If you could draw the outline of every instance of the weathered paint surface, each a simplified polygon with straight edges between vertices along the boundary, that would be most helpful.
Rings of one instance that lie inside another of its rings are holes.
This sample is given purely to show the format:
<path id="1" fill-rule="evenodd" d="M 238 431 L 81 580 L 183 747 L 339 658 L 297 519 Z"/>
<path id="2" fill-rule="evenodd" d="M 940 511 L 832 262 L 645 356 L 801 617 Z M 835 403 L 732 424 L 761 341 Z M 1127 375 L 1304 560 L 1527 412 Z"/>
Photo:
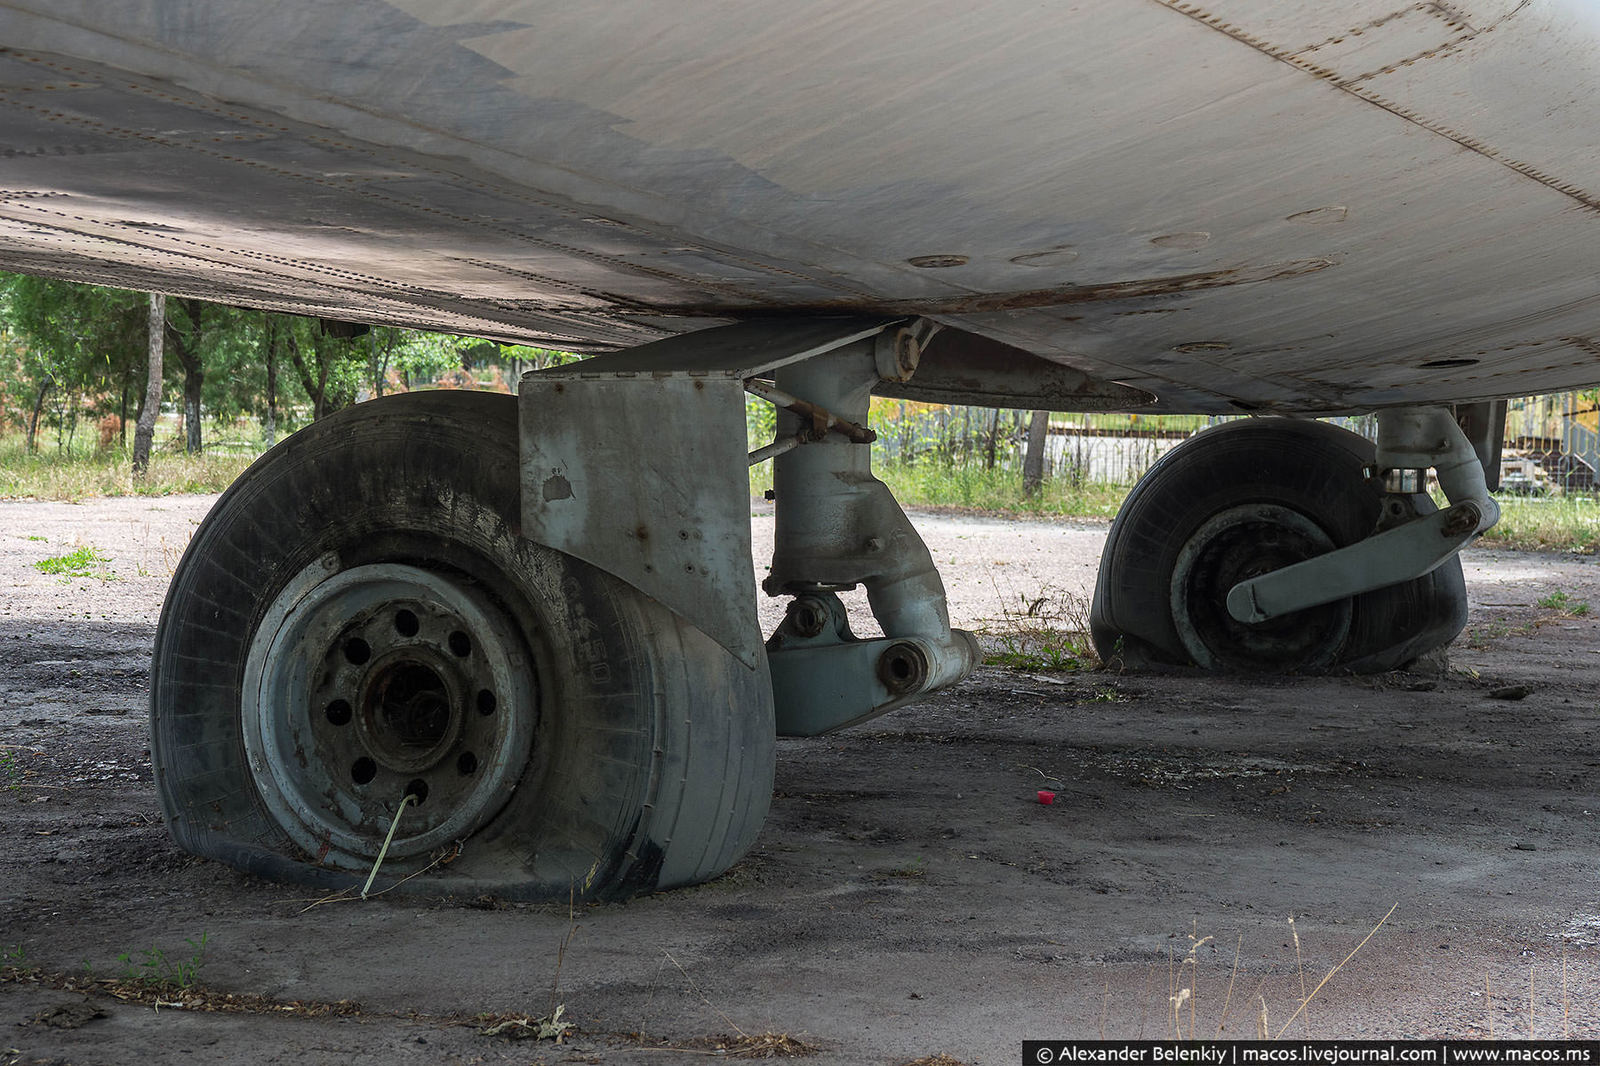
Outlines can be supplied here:
<path id="1" fill-rule="evenodd" d="M 1428 3 L 1139 0 L 1073 5 L 758 1 L 573 5 L 544 0 L 278 0 L 3 0 L 0 28 L 0 266 L 353 318 L 423 325 L 582 350 L 617 348 L 747 315 L 816 311 L 927 315 L 1088 373 L 1155 393 L 1167 409 L 1329 410 L 1522 393 L 1600 382 L 1600 184 L 1600 13 L 1576 0 Z"/>

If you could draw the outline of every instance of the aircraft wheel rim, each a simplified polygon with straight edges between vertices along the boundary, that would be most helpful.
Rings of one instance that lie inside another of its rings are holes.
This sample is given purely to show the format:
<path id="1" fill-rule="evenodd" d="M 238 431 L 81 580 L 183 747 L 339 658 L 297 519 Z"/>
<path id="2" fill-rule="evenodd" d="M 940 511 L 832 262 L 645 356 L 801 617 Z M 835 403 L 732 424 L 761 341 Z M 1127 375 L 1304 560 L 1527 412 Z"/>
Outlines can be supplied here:
<path id="1" fill-rule="evenodd" d="M 1315 521 L 1296 510 L 1276 504 L 1256 503 L 1227 508 L 1201 525 L 1179 551 L 1170 584 L 1171 615 L 1180 640 L 1196 664 L 1209 670 L 1230 669 L 1276 672 L 1327 669 L 1336 659 L 1349 636 L 1353 603 L 1347 598 L 1257 624 L 1239 622 L 1228 613 L 1225 600 L 1230 589 L 1239 582 L 1333 550 L 1337 545 Z"/>
<path id="2" fill-rule="evenodd" d="M 325 556 L 292 580 L 270 605 L 251 642 L 241 694 L 242 733 L 251 771 L 273 818 L 298 846 L 322 863 L 353 866 L 372 862 L 392 825 L 396 828 L 387 853 L 396 858 L 426 854 L 467 837 L 502 809 L 527 765 L 532 742 L 536 687 L 530 660 L 513 621 L 476 588 L 442 574 L 407 565 L 378 563 L 335 573 L 337 561 Z M 396 824 L 395 815 L 407 794 L 418 797 Z"/>

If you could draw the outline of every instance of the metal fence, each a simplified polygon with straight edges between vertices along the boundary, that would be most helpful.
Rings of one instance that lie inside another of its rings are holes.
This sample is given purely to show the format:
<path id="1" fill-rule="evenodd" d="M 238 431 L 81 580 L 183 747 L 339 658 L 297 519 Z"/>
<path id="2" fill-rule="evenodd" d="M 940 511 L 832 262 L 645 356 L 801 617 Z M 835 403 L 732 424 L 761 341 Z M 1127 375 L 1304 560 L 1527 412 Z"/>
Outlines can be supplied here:
<path id="1" fill-rule="evenodd" d="M 934 463 L 955 469 L 1020 470 L 1025 457 L 1030 411 L 944 406 L 875 400 L 871 424 L 879 432 L 874 461 L 913 464 Z M 1166 452 L 1201 429 L 1243 416 L 1172 416 L 1057 412 L 1051 415 L 1044 459 L 1045 477 L 1077 483 L 1133 484 Z M 1569 492 L 1594 491 L 1600 463 L 1600 402 L 1593 393 L 1572 393 L 1509 399 L 1504 445 L 1507 469 L 1536 470 L 1542 485 Z M 1370 439 L 1377 437 L 1375 414 L 1326 419 Z"/>

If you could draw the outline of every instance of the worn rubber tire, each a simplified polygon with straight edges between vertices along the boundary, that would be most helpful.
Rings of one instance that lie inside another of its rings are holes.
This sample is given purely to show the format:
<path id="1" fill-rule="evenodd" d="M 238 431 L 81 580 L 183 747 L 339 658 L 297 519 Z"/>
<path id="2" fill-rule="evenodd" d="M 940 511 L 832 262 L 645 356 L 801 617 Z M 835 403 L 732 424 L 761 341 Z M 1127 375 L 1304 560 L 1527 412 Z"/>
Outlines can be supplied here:
<path id="1" fill-rule="evenodd" d="M 241 685 L 252 643 L 270 605 L 291 580 L 326 560 L 338 570 L 392 563 L 445 575 L 499 612 L 525 644 L 537 700 L 515 712 L 536 717 L 525 763 L 501 802 L 497 794 L 454 859 L 406 882 L 405 891 L 494 895 L 518 899 L 613 898 L 702 881 L 722 873 L 748 850 L 764 820 L 770 799 L 775 744 L 770 681 L 764 664 L 752 671 L 699 631 L 623 582 L 576 559 L 519 537 L 517 406 L 511 397 L 432 391 L 360 404 L 291 436 L 260 459 L 226 492 L 198 529 L 174 576 L 158 629 L 152 673 L 152 758 L 162 810 L 175 840 L 187 850 L 269 878 L 341 887 L 362 881 L 349 860 L 337 866 L 297 845 L 264 800 L 241 734 Z M 424 856 L 384 865 L 394 875 L 429 866 Z"/>
<path id="2" fill-rule="evenodd" d="M 1256 418 L 1226 423 L 1201 433 L 1165 454 L 1133 488 L 1113 523 L 1103 552 L 1090 617 L 1092 638 L 1103 661 L 1127 668 L 1194 665 L 1173 621 L 1172 576 L 1184 545 L 1213 517 L 1243 505 L 1261 504 L 1297 512 L 1319 527 L 1336 548 L 1370 536 L 1381 510 L 1381 490 L 1364 475 L 1376 460 L 1372 443 L 1327 422 L 1286 418 Z M 1467 601 L 1459 559 L 1454 557 L 1425 577 L 1351 598 L 1348 634 L 1329 661 L 1308 669 L 1303 663 L 1277 663 L 1267 669 L 1273 672 L 1380 672 L 1398 668 L 1452 641 L 1466 625 Z M 1437 510 L 1425 493 L 1410 498 L 1419 515 Z"/>

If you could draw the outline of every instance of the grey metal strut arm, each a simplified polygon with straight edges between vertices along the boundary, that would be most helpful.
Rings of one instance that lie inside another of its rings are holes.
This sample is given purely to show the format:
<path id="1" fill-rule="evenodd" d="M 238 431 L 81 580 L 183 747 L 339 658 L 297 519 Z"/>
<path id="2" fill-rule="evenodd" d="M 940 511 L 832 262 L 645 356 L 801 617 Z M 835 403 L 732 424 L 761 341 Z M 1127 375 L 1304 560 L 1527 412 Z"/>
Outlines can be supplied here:
<path id="1" fill-rule="evenodd" d="M 1478 454 L 1449 411 L 1440 407 L 1386 409 L 1379 412 L 1378 461 L 1380 468 L 1413 470 L 1433 466 L 1451 506 L 1336 550 L 1242 582 L 1233 587 L 1226 598 L 1229 614 L 1240 622 L 1255 623 L 1421 577 L 1435 569 L 1499 519 L 1499 507 L 1490 496 Z"/>

